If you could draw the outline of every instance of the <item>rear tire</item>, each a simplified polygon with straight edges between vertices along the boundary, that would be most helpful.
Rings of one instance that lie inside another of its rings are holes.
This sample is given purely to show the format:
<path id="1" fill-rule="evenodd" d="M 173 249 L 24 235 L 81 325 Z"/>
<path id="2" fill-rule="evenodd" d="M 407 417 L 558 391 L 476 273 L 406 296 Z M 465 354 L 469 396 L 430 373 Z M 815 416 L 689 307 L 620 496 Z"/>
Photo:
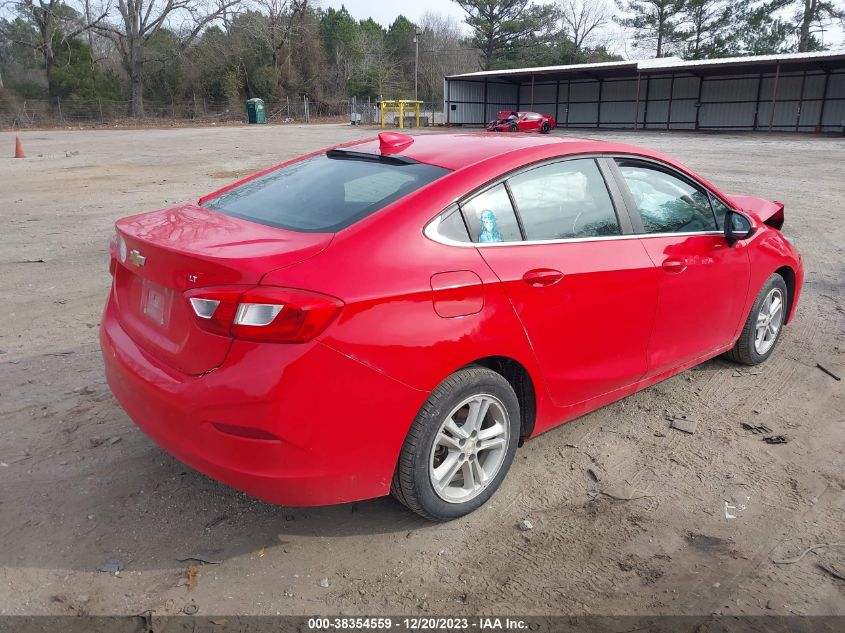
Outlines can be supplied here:
<path id="1" fill-rule="evenodd" d="M 518 132 L 518 126 L 515 124 L 510 124 L 509 129 L 510 132 Z"/>
<path id="2" fill-rule="evenodd" d="M 546 134 L 550 132 L 551 128 L 550 124 L 547 122 L 543 122 L 543 123 L 541 127 L 541 133 Z"/>
<path id="3" fill-rule="evenodd" d="M 788 291 L 784 278 L 775 272 L 767 279 L 754 303 L 741 333 L 733 349 L 725 354 L 727 358 L 741 364 L 752 366 L 762 363 L 770 356 L 780 338 L 788 307 Z"/>
<path id="4" fill-rule="evenodd" d="M 509 383 L 499 374 L 483 367 L 471 366 L 452 374 L 431 393 L 414 420 L 401 451 L 391 487 L 391 495 L 412 511 L 432 521 L 446 521 L 466 515 L 486 503 L 504 480 L 514 458 L 520 434 L 520 412 L 518 399 Z"/>

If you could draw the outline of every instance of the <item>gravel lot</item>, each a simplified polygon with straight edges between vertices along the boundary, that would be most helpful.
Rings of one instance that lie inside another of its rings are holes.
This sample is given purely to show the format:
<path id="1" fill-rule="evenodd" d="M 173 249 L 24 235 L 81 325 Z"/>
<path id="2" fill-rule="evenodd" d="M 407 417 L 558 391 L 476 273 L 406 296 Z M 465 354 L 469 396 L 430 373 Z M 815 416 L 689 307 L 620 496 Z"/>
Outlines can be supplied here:
<path id="1" fill-rule="evenodd" d="M 845 221 L 842 204 L 845 139 L 786 135 L 716 135 L 650 132 L 601 134 L 656 148 L 680 159 L 725 190 L 785 201 L 788 231 L 804 254 L 808 277 L 798 315 L 769 363 L 740 375 L 728 361 L 714 360 L 525 444 L 508 478 L 490 505 L 464 519 L 443 525 L 426 524 L 388 498 L 336 507 L 296 509 L 269 506 L 209 480 L 166 455 L 136 429 L 111 396 L 103 380 L 96 331 L 108 286 L 107 245 L 117 217 L 194 198 L 249 172 L 311 149 L 373 133 L 345 125 L 22 132 L 27 160 L 12 160 L 15 133 L 0 132 L 0 194 L 4 226 L 0 259 L 0 614 L 133 614 L 148 610 L 171 615 L 195 604 L 199 614 L 379 614 L 845 614 L 845 584 L 821 567 L 845 569 L 845 549 L 818 551 L 793 564 L 773 564 L 818 543 L 845 542 L 845 386 L 815 368 L 818 362 L 845 377 Z M 742 422 L 762 424 L 790 438 L 788 444 L 771 446 L 739 427 Z M 700 420 L 693 436 L 668 429 L 667 414 L 684 412 Z M 601 493 L 631 485 L 649 496 L 624 502 Z M 190 555 L 217 560 L 217 564 L 196 564 L 196 580 L 184 582 Z M 119 574 L 96 571 L 109 558 L 122 561 Z M 521 519 L 530 519 L 533 530 L 518 530 Z"/>

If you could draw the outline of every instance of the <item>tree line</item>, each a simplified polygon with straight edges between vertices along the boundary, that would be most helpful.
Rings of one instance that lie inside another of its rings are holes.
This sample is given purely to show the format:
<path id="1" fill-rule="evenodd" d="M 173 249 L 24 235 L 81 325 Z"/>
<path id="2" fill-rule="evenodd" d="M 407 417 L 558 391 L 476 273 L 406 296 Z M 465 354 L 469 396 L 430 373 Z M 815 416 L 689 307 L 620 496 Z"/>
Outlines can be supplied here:
<path id="1" fill-rule="evenodd" d="M 558 0 L 549 3 L 530 0 L 454 0 L 463 11 L 465 24 L 431 12 L 414 22 L 400 15 L 386 28 L 370 18 L 356 19 L 344 7 L 322 9 L 312 0 L 0 0 L 0 98 L 127 101 L 129 116 L 144 116 L 144 100 L 169 103 L 201 100 L 231 105 L 256 96 L 272 101 L 305 96 L 314 101 L 356 97 L 417 98 L 427 101 L 442 101 L 443 75 L 476 70 L 620 60 L 620 30 L 629 34 L 637 57 L 676 55 L 689 59 L 823 49 L 825 30 L 845 18 L 841 0 L 615 0 L 615 8 L 601 0 Z"/>
<path id="2" fill-rule="evenodd" d="M 736 56 L 818 51 L 828 48 L 824 40 L 825 32 L 837 28 L 842 28 L 845 21 L 845 1 L 837 0 L 616 0 L 617 7 L 623 15 L 615 21 L 633 33 L 633 46 L 655 57 L 676 55 L 685 59 L 703 59 Z"/>

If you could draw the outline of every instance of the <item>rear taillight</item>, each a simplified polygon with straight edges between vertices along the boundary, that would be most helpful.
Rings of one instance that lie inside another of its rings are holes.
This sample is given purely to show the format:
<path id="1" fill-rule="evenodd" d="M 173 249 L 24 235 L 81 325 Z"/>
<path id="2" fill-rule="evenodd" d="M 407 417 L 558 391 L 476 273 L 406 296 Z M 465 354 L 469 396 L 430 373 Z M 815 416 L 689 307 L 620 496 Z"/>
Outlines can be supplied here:
<path id="1" fill-rule="evenodd" d="M 109 271 L 112 276 L 115 274 L 117 259 L 119 255 L 119 244 L 121 243 L 122 239 L 119 233 L 115 232 L 109 243 Z"/>
<path id="2" fill-rule="evenodd" d="M 322 294 L 303 290 L 268 286 L 250 288 L 224 287 L 204 288 L 187 291 L 185 295 L 199 327 L 215 334 L 253 341 L 291 343 L 302 343 L 311 340 L 325 330 L 338 315 L 344 304 L 339 299 Z"/>
<path id="3" fill-rule="evenodd" d="M 118 260 L 121 262 L 125 262 L 127 255 L 127 245 L 123 237 L 119 232 L 115 231 L 114 235 L 110 241 L 109 246 L 109 253 L 110 257 L 109 266 L 109 273 L 113 276 L 115 272 Z"/>
<path id="4" fill-rule="evenodd" d="M 232 336 L 232 327 L 241 297 L 248 288 L 244 286 L 236 287 L 203 288 L 187 291 L 185 295 L 189 303 L 191 310 L 195 316 L 197 325 L 206 331 L 223 336 Z"/>

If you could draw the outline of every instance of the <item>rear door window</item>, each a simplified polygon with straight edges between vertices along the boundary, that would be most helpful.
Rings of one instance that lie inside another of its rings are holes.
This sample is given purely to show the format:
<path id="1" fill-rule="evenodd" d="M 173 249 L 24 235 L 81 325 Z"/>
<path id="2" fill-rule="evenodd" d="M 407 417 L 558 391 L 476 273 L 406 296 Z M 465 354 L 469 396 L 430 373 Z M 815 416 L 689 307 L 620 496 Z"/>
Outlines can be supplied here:
<path id="1" fill-rule="evenodd" d="M 457 206 L 451 210 L 444 212 L 440 217 L 436 230 L 437 235 L 446 239 L 459 242 L 471 242 L 467 227 L 460 211 Z"/>
<path id="2" fill-rule="evenodd" d="M 548 164 L 521 173 L 509 179 L 508 183 L 523 225 L 527 240 L 549 240 L 619 235 L 620 228 L 612 201 L 601 173 L 593 159 L 575 159 Z"/>
<path id="3" fill-rule="evenodd" d="M 499 184 L 483 192 L 461 205 L 462 210 L 473 242 L 482 243 L 508 242 L 519 241 L 523 238 L 508 194 L 503 184 Z"/>
<path id="4" fill-rule="evenodd" d="M 291 164 L 258 177 L 205 202 L 204 206 L 226 214 L 267 225 L 300 232 L 335 232 L 347 227 L 399 199 L 449 173 L 443 168 L 395 158 L 380 159 L 377 155 L 337 154 L 320 154 Z"/>

